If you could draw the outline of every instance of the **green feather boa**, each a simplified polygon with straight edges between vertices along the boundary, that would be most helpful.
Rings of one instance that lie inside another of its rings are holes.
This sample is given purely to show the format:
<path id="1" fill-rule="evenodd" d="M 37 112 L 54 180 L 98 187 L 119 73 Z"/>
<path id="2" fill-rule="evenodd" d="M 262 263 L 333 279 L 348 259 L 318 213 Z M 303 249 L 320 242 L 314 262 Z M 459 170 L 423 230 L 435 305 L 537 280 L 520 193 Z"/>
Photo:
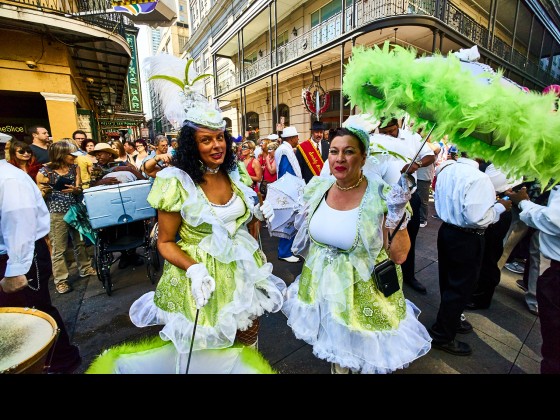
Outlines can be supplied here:
<path id="1" fill-rule="evenodd" d="M 94 360 L 85 373 L 88 374 L 110 374 L 114 372 L 114 367 L 116 362 L 121 355 L 132 354 L 159 348 L 168 345 L 173 345 L 171 342 L 162 340 L 158 335 L 151 337 L 146 337 L 135 342 L 130 342 L 119 345 L 106 350 Z M 265 358 L 255 349 L 236 344 L 231 347 L 238 347 L 242 348 L 240 357 L 244 364 L 252 367 L 260 373 L 265 374 L 276 374 L 277 372 L 273 369 Z M 217 349 L 214 351 L 221 351 L 221 349 Z"/>
<path id="2" fill-rule="evenodd" d="M 446 133 L 452 142 L 472 156 L 491 161 L 507 175 L 514 178 L 525 176 L 530 179 L 536 179 L 546 186 L 552 177 L 558 182 L 560 167 L 560 114 L 553 112 L 556 96 L 524 91 L 500 83 L 501 72 L 476 76 L 461 67 L 460 60 L 452 54 L 446 57 L 436 53 L 428 59 L 418 59 L 416 50 L 395 46 L 390 48 L 388 42 L 381 47 L 367 48 L 360 45 L 354 48 L 343 79 L 343 91 L 350 99 L 351 106 L 357 105 L 362 111 L 371 113 L 377 117 L 401 117 L 406 111 L 418 123 L 436 126 L 432 134 L 433 138 L 442 138 Z M 479 79 L 491 78 L 490 85 Z"/>

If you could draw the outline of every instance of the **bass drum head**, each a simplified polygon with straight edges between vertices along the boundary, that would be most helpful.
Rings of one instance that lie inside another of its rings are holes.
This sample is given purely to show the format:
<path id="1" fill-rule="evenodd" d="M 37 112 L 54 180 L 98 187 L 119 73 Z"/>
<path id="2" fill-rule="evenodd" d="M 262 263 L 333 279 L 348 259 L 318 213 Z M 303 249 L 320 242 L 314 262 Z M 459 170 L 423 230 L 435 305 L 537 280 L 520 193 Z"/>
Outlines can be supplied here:
<path id="1" fill-rule="evenodd" d="M 4 374 L 11 373 L 43 373 L 47 354 L 55 342 L 59 331 L 55 320 L 47 313 L 31 308 L 7 307 L 0 309 L 0 373 Z"/>

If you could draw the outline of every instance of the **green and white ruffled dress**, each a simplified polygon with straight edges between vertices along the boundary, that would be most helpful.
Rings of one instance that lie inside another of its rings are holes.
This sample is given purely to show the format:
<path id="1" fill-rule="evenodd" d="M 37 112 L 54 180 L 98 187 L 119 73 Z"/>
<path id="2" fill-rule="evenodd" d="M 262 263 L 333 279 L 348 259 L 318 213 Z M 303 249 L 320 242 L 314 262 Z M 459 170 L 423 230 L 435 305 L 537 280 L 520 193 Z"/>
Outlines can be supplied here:
<path id="1" fill-rule="evenodd" d="M 431 347 L 431 339 L 426 329 L 418 320 L 420 310 L 411 302 L 404 298 L 402 290 L 402 272 L 397 265 L 401 286 L 401 290 L 386 298 L 376 287 L 371 275 L 375 264 L 387 258 L 387 254 L 383 247 L 383 216 L 386 211 L 385 201 L 380 198 L 379 189 L 390 189 L 381 179 L 366 175 L 369 184 L 359 207 L 357 226 L 348 226 L 344 229 L 355 229 L 356 235 L 353 246 L 347 251 L 316 242 L 310 236 L 308 228 L 310 221 L 335 178 L 314 177 L 306 186 L 303 197 L 304 207 L 296 221 L 298 230 L 292 249 L 294 253 L 304 256 L 305 262 L 302 272 L 288 288 L 282 311 L 288 318 L 288 323 L 296 337 L 312 345 L 315 356 L 361 373 L 389 373 L 397 369 L 407 367 L 409 363 L 427 353 Z"/>
<path id="2" fill-rule="evenodd" d="M 237 330 L 246 330 L 255 318 L 266 312 L 278 312 L 281 308 L 286 287 L 283 280 L 272 274 L 272 265 L 266 262 L 256 240 L 247 232 L 246 223 L 252 218 L 253 202 L 252 197 L 255 193 L 241 182 L 237 170 L 230 174 L 234 193 L 241 197 L 245 205 L 245 212 L 237 219 L 233 234 L 227 230 L 224 223 L 216 214 L 201 188 L 182 170 L 169 167 L 159 172 L 147 200 L 156 209 L 171 212 L 180 212 L 182 217 L 178 246 L 196 261 L 204 264 L 216 282 L 216 288 L 207 304 L 200 309 L 194 342 L 192 350 L 226 348 L 233 345 Z M 182 355 L 189 352 L 196 311 L 195 302 L 191 293 L 191 281 L 186 276 L 185 271 L 165 261 L 162 275 L 155 292 L 147 293 L 134 302 L 129 311 L 132 322 L 137 326 L 164 325 L 159 336 L 166 341 L 172 341 L 177 351 Z"/>

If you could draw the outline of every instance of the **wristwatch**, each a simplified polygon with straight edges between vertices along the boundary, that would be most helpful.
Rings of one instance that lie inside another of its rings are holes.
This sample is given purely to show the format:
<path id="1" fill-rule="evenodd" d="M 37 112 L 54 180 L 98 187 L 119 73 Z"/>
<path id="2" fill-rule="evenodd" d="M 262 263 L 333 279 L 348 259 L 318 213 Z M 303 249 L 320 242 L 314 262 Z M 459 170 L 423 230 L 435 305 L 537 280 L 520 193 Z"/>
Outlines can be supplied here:
<path id="1" fill-rule="evenodd" d="M 420 160 L 416 160 L 414 163 L 418 165 L 419 168 L 422 167 L 422 161 Z"/>

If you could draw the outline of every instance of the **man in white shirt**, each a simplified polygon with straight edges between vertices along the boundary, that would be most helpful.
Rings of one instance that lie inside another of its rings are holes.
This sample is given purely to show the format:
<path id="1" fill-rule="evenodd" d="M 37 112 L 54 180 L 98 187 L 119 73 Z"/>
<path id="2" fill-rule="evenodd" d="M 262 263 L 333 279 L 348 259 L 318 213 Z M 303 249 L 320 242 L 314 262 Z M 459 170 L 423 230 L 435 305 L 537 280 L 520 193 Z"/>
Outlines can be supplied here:
<path id="1" fill-rule="evenodd" d="M 299 135 L 295 127 L 290 126 L 285 128 L 282 133 L 283 143 L 275 150 L 275 159 L 278 165 L 277 174 L 278 178 L 281 178 L 285 173 L 289 173 L 302 179 L 302 173 L 294 152 L 294 148 L 297 147 L 299 140 Z M 279 238 L 278 253 L 278 259 L 291 263 L 296 263 L 300 262 L 300 258 L 294 256 L 291 250 L 295 235 L 291 239 Z"/>
<path id="2" fill-rule="evenodd" d="M 383 179 L 390 185 L 397 183 L 402 173 L 406 171 L 413 176 L 416 183 L 416 171 L 420 168 L 435 163 L 436 156 L 431 148 L 425 143 L 422 147 L 423 138 L 418 134 L 399 128 L 399 120 L 392 119 L 388 122 L 382 121 L 378 130 L 379 134 L 370 135 L 371 151 L 392 151 L 406 158 L 407 162 L 390 154 L 375 155 L 379 162 L 375 169 Z M 420 215 L 421 199 L 415 187 L 413 187 L 410 203 L 413 213 L 407 227 L 411 243 L 411 247 L 406 260 L 401 266 L 403 274 L 403 281 L 419 293 L 426 294 L 427 290 L 415 277 L 415 242 L 420 225 Z M 420 150 L 414 162 L 410 162 Z"/>
<path id="3" fill-rule="evenodd" d="M 60 331 L 55 345 L 52 351 L 52 357 L 49 373 L 71 373 L 81 365 L 81 359 L 78 348 L 70 344 L 69 337 L 62 317 L 52 303 L 49 291 L 49 279 L 52 273 L 52 264 L 46 238 L 50 230 L 50 218 L 48 210 L 37 186 L 27 174 L 4 160 L 0 161 L 0 307 L 33 307 L 48 314 L 54 318 Z"/>
<path id="4" fill-rule="evenodd" d="M 529 226 L 539 230 L 540 251 L 545 257 L 550 259 L 550 267 L 539 276 L 537 282 L 537 295 L 542 341 L 541 353 L 543 358 L 541 362 L 541 374 L 560 374 L 560 368 L 560 189 L 557 184 L 551 191 L 546 207 L 531 202 L 525 188 L 516 193 L 511 192 L 507 193 L 513 203 L 521 209 L 520 219 Z"/>
<path id="5" fill-rule="evenodd" d="M 495 190 L 489 176 L 478 169 L 479 163 L 465 156 L 457 160 L 456 164 L 448 165 L 440 171 L 436 185 L 435 202 L 437 213 L 442 221 L 437 238 L 439 279 L 441 301 L 436 320 L 429 332 L 433 340 L 432 346 L 457 356 L 469 356 L 472 352 L 470 345 L 455 339 L 457 332 L 471 332 L 472 328 L 467 329 L 463 328 L 461 316 L 471 296 L 478 278 L 484 250 L 484 235 L 486 227 L 498 221 L 502 213 L 511 209 L 511 201 L 502 199 L 496 201 Z"/>
<path id="6" fill-rule="evenodd" d="M 467 307 L 468 310 L 487 309 L 490 307 L 495 289 L 500 282 L 501 278 L 501 268 L 498 264 L 504 248 L 504 241 L 512 221 L 512 212 L 503 212 L 496 223 L 490 224 L 486 229 L 484 236 L 485 246 L 479 275 L 473 292 Z M 512 180 L 508 180 L 504 174 L 490 162 L 486 162 L 482 160 L 476 159 L 479 164 L 479 170 L 488 175 L 495 189 L 496 197 L 502 194 L 507 190 L 522 183 L 524 179 Z"/>

